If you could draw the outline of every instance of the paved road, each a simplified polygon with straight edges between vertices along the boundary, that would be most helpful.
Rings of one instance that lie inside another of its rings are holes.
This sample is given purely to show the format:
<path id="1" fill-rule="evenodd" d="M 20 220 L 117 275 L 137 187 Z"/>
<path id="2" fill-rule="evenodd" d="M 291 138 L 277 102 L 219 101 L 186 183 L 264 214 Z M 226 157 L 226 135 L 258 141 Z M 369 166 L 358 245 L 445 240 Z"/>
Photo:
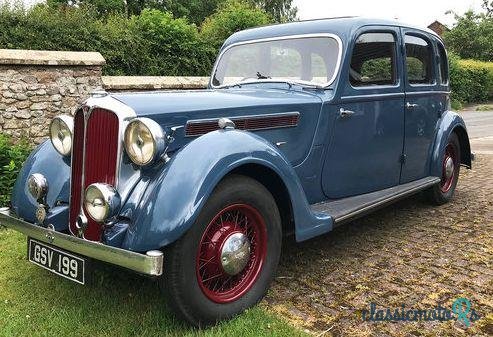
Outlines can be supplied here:
<path id="1" fill-rule="evenodd" d="M 341 227 L 326 235 L 298 244 L 286 240 L 277 277 L 265 301 L 271 310 L 287 318 L 296 325 L 320 335 L 327 330 L 331 330 L 323 336 L 394 336 L 398 337 L 421 336 L 493 336 L 493 266 L 493 176 L 490 171 L 493 166 L 493 156 L 478 154 L 472 170 L 461 170 L 460 177 L 455 196 L 452 202 L 438 207 L 430 205 L 420 194 Z M 482 318 L 467 328 L 460 322 L 363 322 L 361 310 L 370 310 L 370 303 L 375 303 L 379 310 L 390 308 L 394 314 L 394 308 L 434 309 L 439 305 L 450 310 L 454 301 L 463 296 L 470 300 L 472 307 Z"/>
<path id="2" fill-rule="evenodd" d="M 465 121 L 468 131 L 471 143 L 472 151 L 476 153 L 489 154 L 493 154 L 493 111 L 482 111 L 478 112 L 474 111 L 461 111 L 460 113 Z"/>

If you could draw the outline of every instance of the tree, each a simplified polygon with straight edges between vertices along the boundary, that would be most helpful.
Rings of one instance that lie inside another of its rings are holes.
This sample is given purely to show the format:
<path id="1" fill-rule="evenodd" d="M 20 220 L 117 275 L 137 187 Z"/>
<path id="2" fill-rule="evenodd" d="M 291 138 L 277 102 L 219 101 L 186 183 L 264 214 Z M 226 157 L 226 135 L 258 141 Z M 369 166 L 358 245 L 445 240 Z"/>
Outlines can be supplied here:
<path id="1" fill-rule="evenodd" d="M 225 40 L 232 34 L 238 31 L 257 26 L 264 25 L 272 22 L 271 18 L 264 10 L 259 8 L 248 2 L 237 0 L 229 0 L 224 3 L 216 12 L 205 20 L 201 27 L 201 35 L 203 39 L 216 49 L 219 49 Z"/>
<path id="2" fill-rule="evenodd" d="M 452 29 L 444 34 L 444 39 L 448 47 L 448 49 L 456 53 L 462 58 L 469 58 L 487 61 L 493 61 L 493 17 L 483 13 L 479 14 L 476 14 L 470 11 L 461 16 L 455 14 L 456 22 Z"/>
<path id="3" fill-rule="evenodd" d="M 106 16 L 112 13 L 123 13 L 125 8 L 125 0 L 47 0 L 48 6 L 52 7 L 69 6 L 73 7 L 88 6 L 92 7 L 100 16 Z"/>
<path id="4" fill-rule="evenodd" d="M 493 16 L 493 1 L 489 0 L 483 0 L 482 6 L 485 11 L 486 11 L 486 15 L 489 17 Z"/>
<path id="5" fill-rule="evenodd" d="M 296 20 L 298 8 L 293 6 L 293 0 L 255 0 L 251 1 L 271 15 L 275 22 L 287 22 Z"/>

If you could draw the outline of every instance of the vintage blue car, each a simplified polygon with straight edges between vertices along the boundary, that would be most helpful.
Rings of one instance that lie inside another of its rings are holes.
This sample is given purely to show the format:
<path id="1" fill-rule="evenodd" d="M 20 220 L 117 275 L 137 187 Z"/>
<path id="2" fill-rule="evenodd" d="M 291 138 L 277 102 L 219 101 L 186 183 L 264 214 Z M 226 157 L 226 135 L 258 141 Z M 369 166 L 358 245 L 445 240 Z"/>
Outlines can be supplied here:
<path id="1" fill-rule="evenodd" d="M 88 277 L 87 260 L 94 259 L 156 277 L 170 305 L 179 316 L 196 325 L 208 324 L 236 315 L 261 300 L 275 275 L 280 255 L 283 234 L 294 234 L 298 242 L 329 232 L 336 226 L 419 191 L 425 191 L 433 203 L 442 204 L 453 198 L 461 164 L 470 168 L 472 157 L 466 127 L 460 116 L 450 110 L 450 92 L 447 56 L 442 40 L 433 32 L 389 21 L 354 18 L 336 18 L 283 24 L 241 31 L 233 35 L 225 42 L 215 63 L 208 90 L 108 94 L 103 91 L 96 92 L 70 116 L 56 116 L 50 127 L 50 140 L 43 143 L 31 154 L 18 177 L 11 201 L 11 209 L 1 211 L 0 224 L 28 235 L 28 256 L 30 261 L 63 277 L 84 284 Z"/>

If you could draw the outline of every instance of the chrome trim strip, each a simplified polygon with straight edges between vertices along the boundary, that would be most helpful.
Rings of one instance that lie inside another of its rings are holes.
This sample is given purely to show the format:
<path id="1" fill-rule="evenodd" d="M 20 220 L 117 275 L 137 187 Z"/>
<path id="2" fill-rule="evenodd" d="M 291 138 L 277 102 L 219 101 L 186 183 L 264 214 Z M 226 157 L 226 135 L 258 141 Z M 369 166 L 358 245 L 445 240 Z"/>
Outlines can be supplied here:
<path id="1" fill-rule="evenodd" d="M 279 117 L 288 117 L 295 116 L 299 117 L 301 114 L 297 111 L 292 111 L 294 112 L 276 113 L 261 115 L 249 115 L 230 117 L 225 117 L 234 122 L 239 120 L 246 119 L 263 119 Z M 185 133 L 184 131 L 186 137 L 196 137 L 199 135 L 187 135 L 186 131 L 186 127 L 189 125 L 218 122 L 222 117 L 216 118 L 208 118 L 202 119 L 188 120 L 185 125 Z M 254 131 L 274 129 L 283 128 L 296 127 L 298 124 L 294 125 L 290 125 L 269 127 L 268 127 L 245 130 L 248 131 Z"/>
<path id="2" fill-rule="evenodd" d="M 392 195 L 388 197 L 382 199 L 370 205 L 368 205 L 334 219 L 334 224 L 340 225 L 342 223 L 355 218 L 363 215 L 372 210 L 383 206 L 392 202 L 408 196 L 412 194 L 416 193 L 426 188 L 434 185 L 440 182 L 441 179 L 437 177 L 432 177 L 427 181 L 423 182 L 423 183 Z"/>
<path id="3" fill-rule="evenodd" d="M 407 91 L 405 92 L 406 96 L 419 96 L 437 94 L 446 95 L 450 95 L 451 92 L 449 91 L 436 90 L 438 91 L 429 90 L 431 91 Z"/>
<path id="4" fill-rule="evenodd" d="M 0 225 L 4 226 L 22 233 L 27 236 L 39 241 L 43 242 L 67 251 L 129 269 L 139 273 L 154 276 L 160 276 L 163 272 L 163 254 L 151 254 L 147 255 L 105 245 L 101 243 L 89 241 L 79 238 L 34 225 L 9 215 L 9 211 L 2 209 L 0 212 Z"/>
<path id="5" fill-rule="evenodd" d="M 267 38 L 250 40 L 234 43 L 230 45 L 223 49 L 215 61 L 213 69 L 211 74 L 209 83 L 210 87 L 215 88 L 219 88 L 227 86 L 231 86 L 239 84 L 241 85 L 241 82 L 227 85 L 214 86 L 212 82 L 215 74 L 217 70 L 217 67 L 225 52 L 232 48 L 237 46 L 262 42 L 276 41 L 292 39 L 311 38 L 323 37 L 330 38 L 334 39 L 337 43 L 339 48 L 338 53 L 338 57 L 332 78 L 326 83 L 320 84 L 309 82 L 313 86 L 320 86 L 323 88 L 330 86 L 338 75 L 342 61 L 343 44 L 341 39 L 338 35 L 331 33 L 315 33 L 311 34 L 302 34 L 282 36 Z M 252 83 L 262 83 L 263 81 L 259 80 Z M 276 79 L 270 79 L 271 82 Z M 247 84 L 246 82 L 242 84 Z"/>
<path id="6" fill-rule="evenodd" d="M 375 93 L 371 93 L 364 95 L 363 95 L 342 96 L 340 101 L 344 101 L 359 100 L 357 101 L 364 100 L 372 100 L 386 98 L 401 98 L 405 97 L 405 93 L 403 92 L 399 92 L 395 93 L 387 93 L 381 94 Z"/>

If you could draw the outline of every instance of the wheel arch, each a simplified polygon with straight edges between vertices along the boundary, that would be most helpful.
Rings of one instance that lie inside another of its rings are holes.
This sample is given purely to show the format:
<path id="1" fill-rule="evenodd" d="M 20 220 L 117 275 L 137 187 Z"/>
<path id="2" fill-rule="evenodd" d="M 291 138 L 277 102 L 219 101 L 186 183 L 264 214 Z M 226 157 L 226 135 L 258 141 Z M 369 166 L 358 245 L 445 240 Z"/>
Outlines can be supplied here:
<path id="1" fill-rule="evenodd" d="M 282 179 L 275 171 L 268 167 L 257 163 L 247 163 L 235 168 L 226 174 L 223 178 L 224 179 L 233 174 L 237 174 L 249 177 L 257 181 L 265 187 L 273 196 L 280 213 L 283 232 L 286 236 L 294 233 L 295 228 L 292 205 L 288 190 Z"/>
<path id="2" fill-rule="evenodd" d="M 472 158 L 470 144 L 467 132 L 465 128 L 460 125 L 457 125 L 453 130 L 452 132 L 456 134 L 459 140 L 460 148 L 460 163 L 464 165 L 469 168 L 473 167 L 472 166 Z"/>
<path id="3" fill-rule="evenodd" d="M 443 113 L 442 117 L 439 121 L 438 130 L 436 134 L 436 139 L 431 158 L 431 166 L 430 175 L 441 177 L 442 166 L 442 157 L 449 138 L 452 134 L 456 134 L 459 140 L 461 154 L 460 163 L 469 168 L 471 168 L 473 157 L 471 153 L 469 140 L 465 123 L 461 116 L 455 112 L 451 111 L 447 111 Z"/>
<path id="4" fill-rule="evenodd" d="M 272 192 L 283 216 L 284 231 L 290 232 L 293 222 L 297 242 L 331 231 L 333 223 L 330 216 L 312 212 L 299 178 L 290 163 L 276 147 L 257 135 L 239 130 L 221 130 L 211 132 L 192 141 L 174 155 L 172 159 L 139 188 L 134 189 L 133 196 L 126 204 L 121 213 L 128 216 L 130 224 L 122 244 L 122 248 L 138 251 L 145 251 L 162 248 L 179 239 L 192 225 L 215 188 L 224 177 L 233 173 L 242 173 L 257 180 Z M 295 221 L 288 221 L 291 217 Z"/>

